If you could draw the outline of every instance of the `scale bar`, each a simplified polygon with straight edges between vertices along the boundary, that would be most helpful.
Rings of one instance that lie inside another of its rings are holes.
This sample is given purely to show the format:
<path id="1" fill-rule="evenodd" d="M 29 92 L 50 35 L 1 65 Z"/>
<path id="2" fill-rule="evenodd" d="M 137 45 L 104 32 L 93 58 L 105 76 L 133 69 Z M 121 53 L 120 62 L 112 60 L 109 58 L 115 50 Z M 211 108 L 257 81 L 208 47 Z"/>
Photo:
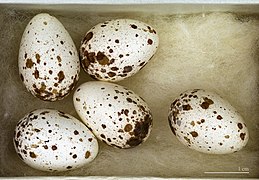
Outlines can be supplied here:
<path id="1" fill-rule="evenodd" d="M 221 171 L 217 172 L 216 171 L 214 172 L 215 171 L 212 171 L 208 172 L 203 172 L 206 174 L 249 174 L 249 172 L 245 171 L 240 171 L 234 172 L 236 171 L 228 172 L 223 172 L 225 171 L 219 172 Z"/>

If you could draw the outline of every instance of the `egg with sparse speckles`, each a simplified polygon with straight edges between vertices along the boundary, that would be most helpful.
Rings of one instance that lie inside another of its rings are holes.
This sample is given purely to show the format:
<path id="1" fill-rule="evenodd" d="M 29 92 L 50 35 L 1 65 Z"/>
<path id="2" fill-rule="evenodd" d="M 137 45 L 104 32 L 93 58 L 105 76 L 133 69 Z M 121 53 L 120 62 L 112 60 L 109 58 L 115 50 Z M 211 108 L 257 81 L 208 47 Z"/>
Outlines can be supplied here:
<path id="1" fill-rule="evenodd" d="M 15 149 L 20 158 L 28 165 L 36 169 L 46 171 L 64 171 L 78 168 L 94 160 L 98 152 L 98 143 L 96 138 L 84 124 L 72 116 L 57 110 L 47 109 L 39 109 L 31 112 L 23 117 L 17 124 L 14 135 L 14 143 Z"/>
<path id="2" fill-rule="evenodd" d="M 80 53 L 82 66 L 85 71 L 94 78 L 99 80 L 106 81 L 119 81 L 131 76 L 137 73 L 140 69 L 144 67 L 153 56 L 158 48 L 159 40 L 157 32 L 149 25 L 145 23 L 135 20 L 129 19 L 117 19 L 108 21 L 98 24 L 89 30 L 86 34 L 84 38 L 81 43 Z"/>
<path id="3" fill-rule="evenodd" d="M 171 129 L 178 139 L 181 142 L 185 145 L 190 148 L 204 153 L 217 154 L 226 154 L 236 152 L 242 149 L 247 144 L 249 137 L 248 129 L 242 117 L 230 104 L 218 95 L 214 93 L 199 89 L 189 90 L 183 93 L 172 102 L 168 118 Z"/>
<path id="4" fill-rule="evenodd" d="M 54 101 L 62 99 L 69 94 L 74 87 L 79 78 L 80 66 L 80 62 L 77 50 L 71 37 L 62 24 L 54 17 L 44 13 L 35 16 L 28 24 L 23 34 L 21 41 L 18 60 L 19 70 L 20 76 L 28 91 L 32 93 L 34 96 L 47 101 Z"/>
<path id="5" fill-rule="evenodd" d="M 152 116 L 149 107 L 143 99 L 132 91 L 122 86 L 107 82 L 94 81 L 81 84 L 74 93 L 74 105 L 77 112 L 83 121 L 94 134 L 102 141 L 111 146 L 121 148 L 127 148 L 134 147 L 141 144 L 143 142 L 149 137 L 152 126 Z"/>

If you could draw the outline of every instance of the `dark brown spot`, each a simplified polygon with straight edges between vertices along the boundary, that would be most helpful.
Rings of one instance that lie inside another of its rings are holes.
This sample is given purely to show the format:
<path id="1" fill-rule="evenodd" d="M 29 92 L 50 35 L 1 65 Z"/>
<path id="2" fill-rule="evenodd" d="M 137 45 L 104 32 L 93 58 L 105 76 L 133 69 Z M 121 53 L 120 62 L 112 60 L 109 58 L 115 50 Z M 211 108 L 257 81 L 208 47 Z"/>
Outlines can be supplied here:
<path id="1" fill-rule="evenodd" d="M 244 140 L 246 135 L 246 133 L 241 133 L 240 136 L 241 140 Z"/>
<path id="2" fill-rule="evenodd" d="M 201 123 L 204 123 L 206 121 L 203 119 L 201 119 Z"/>
<path id="3" fill-rule="evenodd" d="M 105 129 L 106 127 L 106 125 L 104 124 L 102 124 L 102 128 Z"/>
<path id="4" fill-rule="evenodd" d="M 42 23 L 45 25 L 47 25 L 47 22 L 45 21 Z"/>
<path id="5" fill-rule="evenodd" d="M 113 53 L 113 49 L 109 49 L 109 53 Z"/>
<path id="6" fill-rule="evenodd" d="M 71 169 L 73 167 L 71 166 L 67 166 L 67 169 Z"/>
<path id="7" fill-rule="evenodd" d="M 31 158 L 36 158 L 38 156 L 33 152 L 31 152 L 29 153 Z"/>
<path id="8" fill-rule="evenodd" d="M 27 53 L 25 53 L 24 57 L 26 60 L 27 56 Z"/>
<path id="9" fill-rule="evenodd" d="M 242 123 L 238 123 L 237 125 L 240 130 L 244 127 L 243 126 Z"/>
<path id="10" fill-rule="evenodd" d="M 77 99 L 75 100 L 79 102 L 81 100 L 79 98 L 75 98 Z"/>
<path id="11" fill-rule="evenodd" d="M 193 120 L 190 124 L 193 126 L 195 126 L 195 122 Z"/>
<path id="12" fill-rule="evenodd" d="M 70 119 L 69 116 L 67 116 L 64 112 L 60 111 L 58 111 L 58 115 L 67 119 Z"/>
<path id="13" fill-rule="evenodd" d="M 120 69 L 116 67 L 112 67 L 111 69 L 112 71 L 116 71 Z"/>
<path id="14" fill-rule="evenodd" d="M 100 136 L 105 139 L 106 138 L 104 134 L 101 134 Z"/>
<path id="15" fill-rule="evenodd" d="M 33 74 L 36 80 L 37 79 L 39 78 L 39 72 L 36 68 Z"/>
<path id="16" fill-rule="evenodd" d="M 121 54 L 120 53 L 119 58 L 122 58 L 124 56 Z"/>
<path id="17" fill-rule="evenodd" d="M 127 73 L 131 71 L 132 71 L 132 66 L 125 66 L 123 70 L 123 73 Z"/>
<path id="18" fill-rule="evenodd" d="M 134 101 L 130 98 L 126 98 L 126 100 L 130 103 L 132 103 Z"/>
<path id="19" fill-rule="evenodd" d="M 119 40 L 117 39 L 116 38 L 115 43 L 119 43 Z"/>
<path id="20" fill-rule="evenodd" d="M 90 151 L 86 151 L 85 156 L 86 160 L 87 159 L 89 158 L 91 154 Z"/>
<path id="21" fill-rule="evenodd" d="M 27 59 L 26 64 L 27 69 L 28 68 L 32 68 L 32 67 L 34 64 L 32 60 L 33 59 Z"/>
<path id="22" fill-rule="evenodd" d="M 54 145 L 51 147 L 53 151 L 57 150 L 57 146 L 55 145 Z"/>
<path id="23" fill-rule="evenodd" d="M 35 57 L 37 61 L 38 65 L 40 62 L 40 55 L 38 54 L 36 54 Z"/>
<path id="24" fill-rule="evenodd" d="M 127 124 L 124 128 L 125 133 L 126 132 L 130 132 L 132 129 L 133 128 L 131 124 Z"/>
<path id="25" fill-rule="evenodd" d="M 43 145 L 44 150 L 45 149 L 48 149 L 48 146 L 47 145 Z"/>
<path id="26" fill-rule="evenodd" d="M 105 56 L 102 52 L 98 52 L 96 58 L 99 63 L 99 64 L 104 65 L 105 65 L 109 64 L 109 60 L 107 56 Z"/>
<path id="27" fill-rule="evenodd" d="M 204 109 L 208 109 L 210 105 L 214 104 L 214 102 L 210 99 L 206 97 L 202 99 L 204 99 L 204 101 L 200 106 Z"/>
<path id="28" fill-rule="evenodd" d="M 65 43 L 62 41 L 60 41 L 61 45 L 63 45 Z"/>
<path id="29" fill-rule="evenodd" d="M 74 132 L 74 135 L 78 135 L 79 133 L 76 129 Z"/>
<path id="30" fill-rule="evenodd" d="M 93 32 L 88 32 L 85 37 L 84 36 L 83 42 L 86 43 L 93 37 Z"/>
<path id="31" fill-rule="evenodd" d="M 49 74 L 52 74 L 54 72 L 51 70 L 49 70 Z"/>
<path id="32" fill-rule="evenodd" d="M 133 24 L 131 24 L 131 26 L 133 29 L 137 29 L 137 26 Z"/>
<path id="33" fill-rule="evenodd" d="M 227 139 L 231 136 L 228 135 L 223 136 Z"/>
<path id="34" fill-rule="evenodd" d="M 77 157 L 77 155 L 75 154 L 71 157 L 74 159 L 78 158 Z"/>
<path id="35" fill-rule="evenodd" d="M 125 143 L 132 147 L 136 146 L 142 143 L 144 138 L 146 137 L 149 132 L 150 126 L 152 126 L 152 119 L 151 115 L 147 114 L 146 116 L 145 114 L 144 120 L 139 122 L 137 122 L 135 123 L 135 127 L 133 131 L 134 135 L 134 137 L 132 137 Z"/>
<path id="36" fill-rule="evenodd" d="M 154 44 L 152 43 L 154 42 L 150 39 L 148 39 L 147 43 L 150 45 Z"/>
<path id="37" fill-rule="evenodd" d="M 183 110 L 187 111 L 192 109 L 192 107 L 188 104 L 186 105 L 181 106 L 183 107 Z"/>
<path id="38" fill-rule="evenodd" d="M 193 137 L 197 137 L 198 135 L 198 133 L 194 131 L 190 132 L 190 133 Z"/>
<path id="39" fill-rule="evenodd" d="M 107 73 L 109 77 L 113 77 L 117 74 L 113 72 L 108 72 L 110 73 Z"/>
<path id="40" fill-rule="evenodd" d="M 88 141 L 91 142 L 92 142 L 93 139 L 92 138 L 88 138 Z"/>
<path id="41" fill-rule="evenodd" d="M 58 83 L 60 83 L 64 80 L 65 76 L 63 71 L 59 71 L 58 75 L 57 73 L 58 77 Z"/>
<path id="42" fill-rule="evenodd" d="M 223 119 L 221 115 L 218 115 L 217 118 L 219 120 Z"/>
<path id="43" fill-rule="evenodd" d="M 60 56 L 57 56 L 58 63 L 59 62 L 63 61 L 62 60 Z"/>

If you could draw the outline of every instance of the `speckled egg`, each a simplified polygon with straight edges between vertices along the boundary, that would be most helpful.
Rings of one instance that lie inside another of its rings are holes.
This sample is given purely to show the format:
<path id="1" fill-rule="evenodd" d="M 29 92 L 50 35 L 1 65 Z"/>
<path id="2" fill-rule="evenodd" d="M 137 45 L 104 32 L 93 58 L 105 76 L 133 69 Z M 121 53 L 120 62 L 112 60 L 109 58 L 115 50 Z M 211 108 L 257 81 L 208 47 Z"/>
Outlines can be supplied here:
<path id="1" fill-rule="evenodd" d="M 181 142 L 185 145 L 190 148 L 204 153 L 217 154 L 224 154 L 236 152 L 242 149 L 247 144 L 249 137 L 247 126 L 239 113 L 225 100 L 218 95 L 214 93 L 198 89 L 193 90 L 189 90 L 183 93 L 172 103 L 168 118 L 171 129 L 178 139 Z"/>
<path id="2" fill-rule="evenodd" d="M 151 112 L 146 103 L 143 99 L 132 91 L 122 86 L 107 82 L 93 81 L 82 84 L 78 87 L 74 95 L 74 105 L 78 114 L 84 122 L 100 140 L 111 146 L 121 148 L 128 148 L 137 146 L 146 140 L 150 134 L 152 126 L 152 117 Z"/>
<path id="3" fill-rule="evenodd" d="M 94 78 L 99 80 L 106 81 L 119 81 L 131 76 L 138 72 L 142 68 L 143 68 L 152 57 L 155 53 L 158 47 L 159 41 L 158 35 L 154 29 L 149 25 L 139 21 L 130 19 L 117 19 L 108 21 L 98 24 L 89 30 L 86 34 L 84 38 L 81 43 L 80 53 L 81 57 L 81 63 L 84 70 Z"/>
<path id="4" fill-rule="evenodd" d="M 16 151 L 19 156 L 25 163 L 34 168 L 45 171 L 64 171 L 74 169 L 82 166 L 92 161 L 97 156 L 98 150 L 98 143 L 96 138 L 84 124 L 72 116 L 57 110 L 47 109 L 37 109 L 39 110 L 32 111 L 19 121 L 16 127 L 14 137 L 14 143 Z"/>
<path id="5" fill-rule="evenodd" d="M 31 20 L 25 29 L 21 41 L 18 60 L 19 72 L 21 79 L 29 92 L 30 92 L 35 96 L 43 100 L 50 101 L 54 101 L 62 99 L 69 94 L 74 87 L 79 78 L 80 66 L 80 62 L 77 50 L 69 34 L 61 23 L 54 17 L 47 14 L 38 14 Z"/>

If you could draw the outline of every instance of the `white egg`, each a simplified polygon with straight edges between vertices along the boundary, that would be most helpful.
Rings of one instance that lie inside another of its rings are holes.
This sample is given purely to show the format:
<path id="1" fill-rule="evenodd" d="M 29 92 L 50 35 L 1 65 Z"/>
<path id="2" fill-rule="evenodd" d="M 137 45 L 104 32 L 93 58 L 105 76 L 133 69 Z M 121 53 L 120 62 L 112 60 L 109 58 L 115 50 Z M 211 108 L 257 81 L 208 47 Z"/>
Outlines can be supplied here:
<path id="1" fill-rule="evenodd" d="M 216 154 L 223 154 L 232 153 L 240 150 L 247 144 L 249 137 L 248 129 L 242 117 L 230 104 L 215 93 L 204 91 L 206 90 L 195 89 L 197 90 L 189 90 L 183 93 L 172 103 L 168 118 L 171 129 L 180 142 L 192 149 L 205 153 Z"/>
<path id="2" fill-rule="evenodd" d="M 61 23 L 54 17 L 47 14 L 38 14 L 29 22 L 23 34 L 21 41 L 18 60 L 20 76 L 28 91 L 32 93 L 35 96 L 43 100 L 54 101 L 62 99 L 69 94 L 69 93 L 74 87 L 79 77 L 80 67 L 80 63 L 77 50 L 69 34 Z"/>
<path id="3" fill-rule="evenodd" d="M 142 68 L 146 65 L 148 61 L 152 58 L 158 48 L 159 40 L 158 36 L 155 30 L 149 25 L 139 21 L 130 19 L 117 19 L 108 21 L 98 24 L 89 30 L 86 34 L 84 38 L 81 43 L 80 53 L 81 57 L 81 63 L 84 70 L 94 78 L 105 81 L 119 81 L 131 76 L 138 72 Z"/>
<path id="4" fill-rule="evenodd" d="M 80 167 L 92 161 L 97 156 L 98 150 L 98 143 L 95 137 L 86 126 L 74 117 L 60 111 L 49 109 L 37 109 L 39 110 L 32 111 L 19 121 L 16 127 L 14 137 L 14 143 L 16 151 L 19 156 L 25 163 L 34 168 L 45 171 L 64 171 Z"/>
<path id="5" fill-rule="evenodd" d="M 78 87 L 74 95 L 74 105 L 78 114 L 84 122 L 92 131 L 96 136 L 98 138 L 109 145 L 120 148 L 128 148 L 137 146 L 146 140 L 150 134 L 152 126 L 152 117 L 151 112 L 146 103 L 143 99 L 133 92 L 122 86 L 106 82 L 93 81 L 82 84 Z"/>

